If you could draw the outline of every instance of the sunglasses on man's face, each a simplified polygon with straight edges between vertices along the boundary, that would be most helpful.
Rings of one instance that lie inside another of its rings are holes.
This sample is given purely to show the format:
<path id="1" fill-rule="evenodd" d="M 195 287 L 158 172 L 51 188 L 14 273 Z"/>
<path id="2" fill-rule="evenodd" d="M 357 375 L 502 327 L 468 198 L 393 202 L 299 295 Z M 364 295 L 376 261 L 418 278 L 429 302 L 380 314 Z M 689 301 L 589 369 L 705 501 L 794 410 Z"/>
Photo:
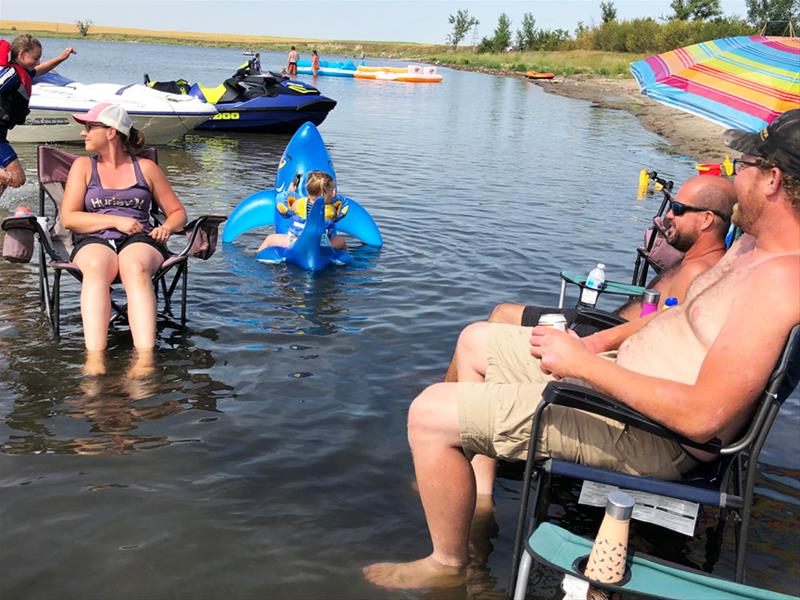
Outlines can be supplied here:
<path id="1" fill-rule="evenodd" d="M 732 161 L 733 165 L 733 173 L 737 175 L 741 173 L 745 169 L 749 167 L 768 168 L 768 165 L 761 160 L 756 160 L 752 161 L 743 159 L 735 159 Z"/>
<path id="2" fill-rule="evenodd" d="M 728 217 L 719 211 L 705 207 L 693 206 L 682 203 L 673 199 L 669 199 L 669 206 L 675 216 L 680 216 L 688 212 L 710 212 L 727 221 Z"/>

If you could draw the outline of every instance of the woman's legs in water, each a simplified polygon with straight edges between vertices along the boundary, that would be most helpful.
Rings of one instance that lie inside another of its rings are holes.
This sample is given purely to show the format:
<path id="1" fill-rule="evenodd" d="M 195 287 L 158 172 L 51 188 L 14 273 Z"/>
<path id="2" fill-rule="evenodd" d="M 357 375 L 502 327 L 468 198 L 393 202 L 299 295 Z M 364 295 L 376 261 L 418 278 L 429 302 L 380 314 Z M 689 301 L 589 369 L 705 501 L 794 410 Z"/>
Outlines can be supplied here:
<path id="1" fill-rule="evenodd" d="M 156 301 L 152 278 L 164 260 L 163 256 L 158 250 L 146 243 L 132 243 L 124 248 L 119 255 L 119 272 L 121 281 L 126 292 L 128 304 L 128 319 L 135 349 L 151 349 L 155 346 L 156 324 Z"/>
<path id="2" fill-rule="evenodd" d="M 89 352 L 104 351 L 107 345 L 108 329 L 111 311 L 110 286 L 118 272 L 118 257 L 112 249 L 104 244 L 92 243 L 85 246 L 78 251 L 73 261 L 81 270 L 82 274 L 81 297 L 81 312 L 84 332 L 85 346 Z"/>

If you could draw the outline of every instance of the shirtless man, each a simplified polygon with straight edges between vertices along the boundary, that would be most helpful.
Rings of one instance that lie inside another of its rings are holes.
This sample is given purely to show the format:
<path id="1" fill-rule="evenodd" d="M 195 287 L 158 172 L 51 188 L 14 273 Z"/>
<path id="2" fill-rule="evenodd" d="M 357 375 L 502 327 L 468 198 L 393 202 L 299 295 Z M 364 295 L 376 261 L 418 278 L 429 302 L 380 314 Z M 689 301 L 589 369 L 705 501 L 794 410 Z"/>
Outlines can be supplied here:
<path id="1" fill-rule="evenodd" d="M 582 380 L 692 440 L 703 442 L 716 437 L 727 444 L 751 417 L 757 399 L 777 361 L 792 326 L 800 322 L 800 108 L 782 114 L 761 134 L 726 131 L 727 145 L 745 154 L 735 164 L 738 201 L 732 218 L 747 234 L 734 244 L 721 262 L 694 281 L 683 305 L 580 339 L 549 328 L 485 324 L 489 344 L 483 356 L 472 356 L 472 368 L 486 377 L 485 383 L 442 383 L 431 386 L 416 398 L 409 411 L 409 437 L 419 489 L 433 545 L 433 554 L 416 562 L 375 564 L 364 569 L 367 580 L 388 588 L 447 587 L 464 581 L 468 534 L 476 502 L 475 478 L 467 456 L 476 453 L 522 460 L 526 455 L 531 415 L 549 378 L 573 377 Z M 642 474 L 676 478 L 707 457 L 691 449 L 580 411 L 554 406 L 548 412 L 536 453 Z M 598 356 L 598 352 L 619 349 L 615 362 Z"/>
<path id="2" fill-rule="evenodd" d="M 687 180 L 675 196 L 673 208 L 665 214 L 664 223 L 666 230 L 665 235 L 670 245 L 685 254 L 681 262 L 656 277 L 648 287 L 661 291 L 662 304 L 667 297 L 674 296 L 682 302 L 689 286 L 696 277 L 716 264 L 725 252 L 725 237 L 728 231 L 732 208 L 737 199 L 733 184 L 725 178 L 705 175 L 698 175 Z M 550 310 L 516 304 L 506 303 L 495 306 L 488 320 L 493 322 L 527 326 L 535 326 L 541 313 Z M 617 311 L 620 316 L 628 320 L 638 317 L 641 306 L 641 301 L 628 302 Z"/>
<path id="3" fill-rule="evenodd" d="M 667 242 L 685 255 L 680 262 L 654 279 L 649 286 L 661 292 L 662 303 L 668 296 L 676 297 L 682 304 L 690 284 L 720 260 L 725 252 L 725 237 L 729 229 L 731 212 L 736 199 L 736 192 L 732 183 L 721 177 L 698 175 L 689 179 L 681 186 L 664 218 Z M 563 309 L 509 304 L 499 304 L 493 309 L 488 322 L 528 326 L 536 326 L 541 314 L 559 312 Z M 474 332 L 468 327 L 461 334 L 445 377 L 446 382 L 466 381 L 458 377 L 458 357 L 465 347 L 474 346 L 475 341 L 468 338 Z M 617 313 L 627 321 L 638 317 L 642 302 L 637 300 L 621 306 Z"/>
<path id="4" fill-rule="evenodd" d="M 296 51 L 295 46 L 292 46 L 288 54 L 288 77 L 297 77 L 297 65 L 299 58 L 299 53 Z"/>

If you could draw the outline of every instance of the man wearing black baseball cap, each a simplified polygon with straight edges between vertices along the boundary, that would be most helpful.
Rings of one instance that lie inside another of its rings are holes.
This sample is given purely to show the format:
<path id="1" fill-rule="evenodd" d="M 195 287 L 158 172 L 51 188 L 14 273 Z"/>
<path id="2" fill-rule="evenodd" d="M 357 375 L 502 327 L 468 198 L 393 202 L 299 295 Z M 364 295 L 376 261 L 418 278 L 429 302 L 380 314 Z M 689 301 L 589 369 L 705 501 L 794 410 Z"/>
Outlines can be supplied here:
<path id="1" fill-rule="evenodd" d="M 366 580 L 391 589 L 454 586 L 465 581 L 470 527 L 477 501 L 475 475 L 468 460 L 475 454 L 521 461 L 526 458 L 532 417 L 549 379 L 577 378 L 697 443 L 717 438 L 723 445 L 731 443 L 752 419 L 758 399 L 784 347 L 790 330 L 800 322 L 800 109 L 781 114 L 765 131 L 755 134 L 736 131 L 726 134 L 729 145 L 745 153 L 736 163 L 737 219 L 745 233 L 716 265 L 694 281 L 682 305 L 579 339 L 552 328 L 495 324 L 486 331 L 488 356 L 476 357 L 475 368 L 484 374 L 484 382 L 441 383 L 428 387 L 410 404 L 408 434 L 418 486 L 434 550 L 427 558 L 408 563 L 378 563 L 363 569 Z M 544 412 L 536 456 L 565 459 L 643 475 L 676 478 L 687 469 L 714 458 L 689 446 L 657 444 L 651 434 L 565 407 L 552 406 Z M 617 349 L 614 362 L 599 354 Z"/>
<path id="2" fill-rule="evenodd" d="M 800 108 L 783 112 L 766 128 L 758 133 L 752 133 L 731 129 L 726 131 L 724 135 L 724 142 L 731 148 L 740 152 L 768 160 L 783 171 L 791 175 L 796 179 L 800 179 Z"/>
<path id="3" fill-rule="evenodd" d="M 731 129 L 724 133 L 724 142 L 731 148 L 743 153 L 741 158 L 734 160 L 734 169 L 738 181 L 741 175 L 747 175 L 746 170 L 753 167 L 763 174 L 774 172 L 780 174 L 780 183 L 785 192 L 794 198 L 792 202 L 796 208 L 800 208 L 800 140 L 800 108 L 781 113 L 767 128 L 758 133 L 745 132 Z M 740 202 L 734 207 L 733 222 L 746 231 L 758 214 L 754 209 L 757 205 L 747 208 Z"/>

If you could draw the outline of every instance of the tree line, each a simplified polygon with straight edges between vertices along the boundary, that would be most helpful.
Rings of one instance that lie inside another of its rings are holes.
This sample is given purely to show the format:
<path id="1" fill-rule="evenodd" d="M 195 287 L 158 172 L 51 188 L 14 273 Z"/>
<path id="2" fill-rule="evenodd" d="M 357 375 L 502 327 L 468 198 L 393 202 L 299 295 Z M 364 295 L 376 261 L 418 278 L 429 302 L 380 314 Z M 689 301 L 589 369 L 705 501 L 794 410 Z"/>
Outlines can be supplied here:
<path id="1" fill-rule="evenodd" d="M 719 0 L 671 0 L 672 14 L 657 21 L 651 17 L 619 21 L 613 0 L 604 0 L 600 3 L 601 24 L 591 27 L 579 21 L 573 33 L 561 28 L 551 29 L 538 28 L 533 13 L 524 13 L 519 29 L 513 32 L 511 19 L 504 12 L 500 15 L 492 35 L 483 37 L 473 50 L 479 53 L 497 53 L 512 50 L 526 51 L 537 50 L 566 50 L 579 49 L 642 53 L 662 52 L 708 40 L 739 35 L 749 35 L 763 31 L 769 35 L 789 35 L 792 26 L 800 22 L 800 0 L 746 0 L 748 14 L 745 19 L 723 15 Z M 449 16 L 449 22 L 452 28 L 447 37 L 447 42 L 454 52 L 471 31 L 476 31 L 479 21 L 466 10 L 459 10 Z"/>

